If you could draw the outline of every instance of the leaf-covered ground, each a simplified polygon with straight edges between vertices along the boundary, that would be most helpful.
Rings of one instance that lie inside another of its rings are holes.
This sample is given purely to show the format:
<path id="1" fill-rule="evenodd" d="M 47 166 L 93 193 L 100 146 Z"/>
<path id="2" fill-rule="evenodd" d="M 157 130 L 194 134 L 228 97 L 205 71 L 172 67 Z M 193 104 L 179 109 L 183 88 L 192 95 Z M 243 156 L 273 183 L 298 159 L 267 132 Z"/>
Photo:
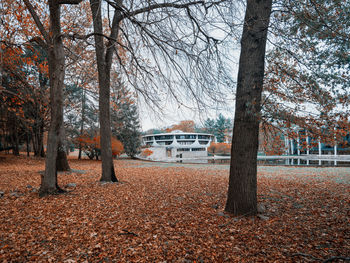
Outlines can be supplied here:
<path id="1" fill-rule="evenodd" d="M 100 175 L 100 162 L 86 160 L 70 160 L 71 167 L 76 171 L 72 173 L 59 174 L 59 184 L 70 192 L 61 195 L 39 198 L 36 190 L 40 183 L 40 171 L 44 169 L 44 161 L 40 159 L 7 156 L 0 160 L 0 206 L 0 262 L 213 262 L 321 262 L 334 257 L 350 257 L 350 168 L 315 168 L 259 167 L 258 178 L 258 201 L 266 206 L 266 211 L 258 217 L 234 218 L 223 213 L 228 182 L 228 167 L 223 165 L 200 165 L 160 164 L 128 160 L 114 161 L 120 183 L 102 184 L 98 182 Z"/>

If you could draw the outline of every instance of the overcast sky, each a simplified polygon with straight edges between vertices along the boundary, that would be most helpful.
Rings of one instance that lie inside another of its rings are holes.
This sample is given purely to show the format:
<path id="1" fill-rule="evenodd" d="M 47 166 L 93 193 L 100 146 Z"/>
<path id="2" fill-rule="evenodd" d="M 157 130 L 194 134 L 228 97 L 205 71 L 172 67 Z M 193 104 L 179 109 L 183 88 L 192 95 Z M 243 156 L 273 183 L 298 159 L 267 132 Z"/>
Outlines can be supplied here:
<path id="1" fill-rule="evenodd" d="M 202 125 L 207 118 L 216 119 L 221 112 L 226 118 L 234 119 L 234 100 L 232 94 L 231 98 L 227 98 L 227 106 L 220 106 L 209 108 L 205 111 L 194 110 L 190 110 L 182 106 L 176 105 L 178 104 L 165 103 L 164 114 L 151 110 L 146 107 L 141 105 L 139 106 L 140 120 L 142 130 L 146 131 L 150 129 L 154 129 L 166 127 L 176 124 L 183 120 L 192 120 L 198 125 Z"/>

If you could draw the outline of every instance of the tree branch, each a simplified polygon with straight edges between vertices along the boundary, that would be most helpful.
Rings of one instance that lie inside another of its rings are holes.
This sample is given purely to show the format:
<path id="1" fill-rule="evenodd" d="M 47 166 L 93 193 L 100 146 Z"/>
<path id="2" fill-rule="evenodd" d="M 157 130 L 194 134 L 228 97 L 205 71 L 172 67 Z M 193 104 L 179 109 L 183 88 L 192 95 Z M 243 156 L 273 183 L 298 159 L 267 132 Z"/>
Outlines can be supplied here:
<path id="1" fill-rule="evenodd" d="M 110 71 L 112 63 L 113 53 L 114 50 L 113 47 L 117 42 L 118 35 L 119 31 L 119 26 L 121 19 L 122 21 L 122 16 L 121 12 L 116 9 L 115 8 L 114 12 L 111 30 L 110 37 L 108 42 L 106 46 L 106 50 L 105 59 L 107 71 Z"/>
<path id="2" fill-rule="evenodd" d="M 187 3 L 184 4 L 168 3 L 153 4 L 146 7 L 142 8 L 132 11 L 131 12 L 127 10 L 122 6 L 108 0 L 106 0 L 106 2 L 115 8 L 120 10 L 124 12 L 122 19 L 132 17 L 142 13 L 149 12 L 157 9 L 168 8 L 183 9 L 191 7 L 189 6 L 199 5 L 203 5 L 206 9 L 212 6 L 220 3 L 224 1 L 226 0 L 220 0 L 215 2 L 209 3 L 211 4 L 207 7 L 204 5 L 207 3 L 206 2 L 202 0 L 198 1 L 194 1 Z"/>
<path id="3" fill-rule="evenodd" d="M 11 91 L 7 90 L 3 88 L 0 89 L 0 94 L 2 93 L 6 93 L 8 94 L 16 97 L 23 101 L 25 101 L 22 97 L 18 95 L 18 94 Z"/>
<path id="4" fill-rule="evenodd" d="M 46 42 L 46 44 L 49 44 L 50 42 L 50 38 L 48 33 L 45 29 L 43 25 L 40 20 L 40 19 L 33 6 L 28 0 L 23 0 L 27 8 L 35 22 L 39 30 L 43 36 Z"/>
<path id="5" fill-rule="evenodd" d="M 58 0 L 58 4 L 67 4 L 76 5 L 81 3 L 83 1 L 81 0 Z"/>

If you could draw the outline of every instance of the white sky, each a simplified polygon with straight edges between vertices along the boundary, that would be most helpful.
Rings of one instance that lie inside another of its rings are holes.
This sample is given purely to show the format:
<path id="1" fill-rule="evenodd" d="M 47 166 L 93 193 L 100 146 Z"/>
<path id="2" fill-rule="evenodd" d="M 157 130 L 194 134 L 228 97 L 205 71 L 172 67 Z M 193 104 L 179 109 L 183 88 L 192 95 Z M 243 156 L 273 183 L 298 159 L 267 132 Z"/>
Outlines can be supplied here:
<path id="1" fill-rule="evenodd" d="M 219 107 L 205 110 L 207 112 L 200 112 L 197 110 L 190 110 L 183 107 L 179 107 L 178 105 L 170 105 L 164 110 L 164 114 L 159 113 L 149 110 L 145 107 L 139 106 L 139 112 L 141 127 L 144 132 L 150 129 L 155 129 L 167 127 L 178 123 L 183 120 L 192 120 L 198 125 L 202 125 L 207 118 L 216 119 L 221 112 L 226 118 L 234 119 L 234 103 L 233 99 L 228 99 L 226 107 Z"/>

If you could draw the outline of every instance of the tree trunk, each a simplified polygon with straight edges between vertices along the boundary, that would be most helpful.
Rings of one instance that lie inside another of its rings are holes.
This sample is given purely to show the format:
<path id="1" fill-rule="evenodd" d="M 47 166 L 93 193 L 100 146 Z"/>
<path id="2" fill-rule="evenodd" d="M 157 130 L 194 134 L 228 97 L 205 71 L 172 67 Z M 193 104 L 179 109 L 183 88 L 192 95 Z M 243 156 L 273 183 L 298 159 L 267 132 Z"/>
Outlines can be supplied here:
<path id="1" fill-rule="evenodd" d="M 118 181 L 116 177 L 113 162 L 111 143 L 111 133 L 110 110 L 110 72 L 113 47 L 108 44 L 106 49 L 104 44 L 103 37 L 99 34 L 103 33 L 102 27 L 101 8 L 101 0 L 90 0 L 90 4 L 93 17 L 93 23 L 95 35 L 94 34 L 98 74 L 99 88 L 99 110 L 100 132 L 100 139 L 102 167 L 102 175 L 100 181 L 107 181 L 116 182 Z M 114 14 L 111 37 L 116 39 L 116 36 L 113 35 L 116 16 Z"/>
<path id="2" fill-rule="evenodd" d="M 83 89 L 82 96 L 82 112 L 80 132 L 80 136 L 82 136 L 84 132 L 84 128 L 85 114 L 85 92 L 84 87 L 81 88 Z M 82 151 L 82 145 L 80 141 L 79 143 L 79 153 L 78 158 L 80 161 L 81 157 Z"/>
<path id="3" fill-rule="evenodd" d="M 57 151 L 56 167 L 57 171 L 70 171 L 70 167 L 68 161 L 66 151 L 67 147 L 64 139 L 65 139 L 65 132 L 63 123 L 63 119 L 62 121 L 62 125 L 60 131 L 59 137 L 59 141 Z"/>
<path id="4" fill-rule="evenodd" d="M 241 42 L 241 50 L 238 75 L 236 97 L 236 105 L 231 153 L 231 160 L 229 181 L 228 194 L 225 211 L 238 215 L 254 215 L 257 211 L 257 161 L 258 139 L 261 103 L 261 97 L 264 75 L 264 61 L 266 45 L 267 33 L 272 4 L 272 0 L 247 0 L 245 20 Z"/>
<path id="5" fill-rule="evenodd" d="M 44 122 L 43 119 L 40 127 L 40 130 L 38 131 L 40 131 L 38 139 L 39 139 L 39 155 L 37 156 L 44 157 L 45 157 L 44 142 Z"/>
<path id="6" fill-rule="evenodd" d="M 34 156 L 38 156 L 37 135 L 36 131 L 35 130 L 35 126 L 33 126 L 32 129 L 32 144 Z"/>
<path id="7" fill-rule="evenodd" d="M 58 187 L 57 180 L 57 176 L 56 163 L 58 148 L 60 131 L 63 124 L 63 91 L 65 67 L 65 57 L 62 39 L 60 36 L 61 31 L 60 22 L 60 7 L 57 1 L 49 0 L 50 20 L 51 39 L 52 43 L 48 43 L 49 67 L 50 89 L 51 122 L 48 135 L 47 150 L 47 154 L 45 162 L 45 171 L 42 177 L 40 191 L 39 190 L 40 195 L 53 194 L 63 191 Z"/>
<path id="8" fill-rule="evenodd" d="M 13 131 L 12 129 L 12 134 L 11 139 L 12 137 L 13 154 L 16 156 L 19 156 L 19 145 L 18 130 L 17 125 L 16 118 L 14 115 L 13 123 L 13 127 L 12 125 Z"/>
<path id="9" fill-rule="evenodd" d="M 70 171 L 70 167 L 68 161 L 66 152 L 64 149 L 64 147 L 60 141 L 58 147 L 57 151 L 57 155 L 56 162 L 57 171 Z"/>
<path id="10" fill-rule="evenodd" d="M 40 145 L 42 145 L 42 141 L 40 141 L 40 129 L 37 123 L 35 123 L 32 128 L 32 141 L 34 156 L 38 157 L 39 155 L 40 157 Z"/>
<path id="11" fill-rule="evenodd" d="M 29 149 L 30 145 L 29 132 L 28 130 L 26 133 L 26 143 L 27 157 L 31 156 L 30 155 L 30 147 Z"/>

